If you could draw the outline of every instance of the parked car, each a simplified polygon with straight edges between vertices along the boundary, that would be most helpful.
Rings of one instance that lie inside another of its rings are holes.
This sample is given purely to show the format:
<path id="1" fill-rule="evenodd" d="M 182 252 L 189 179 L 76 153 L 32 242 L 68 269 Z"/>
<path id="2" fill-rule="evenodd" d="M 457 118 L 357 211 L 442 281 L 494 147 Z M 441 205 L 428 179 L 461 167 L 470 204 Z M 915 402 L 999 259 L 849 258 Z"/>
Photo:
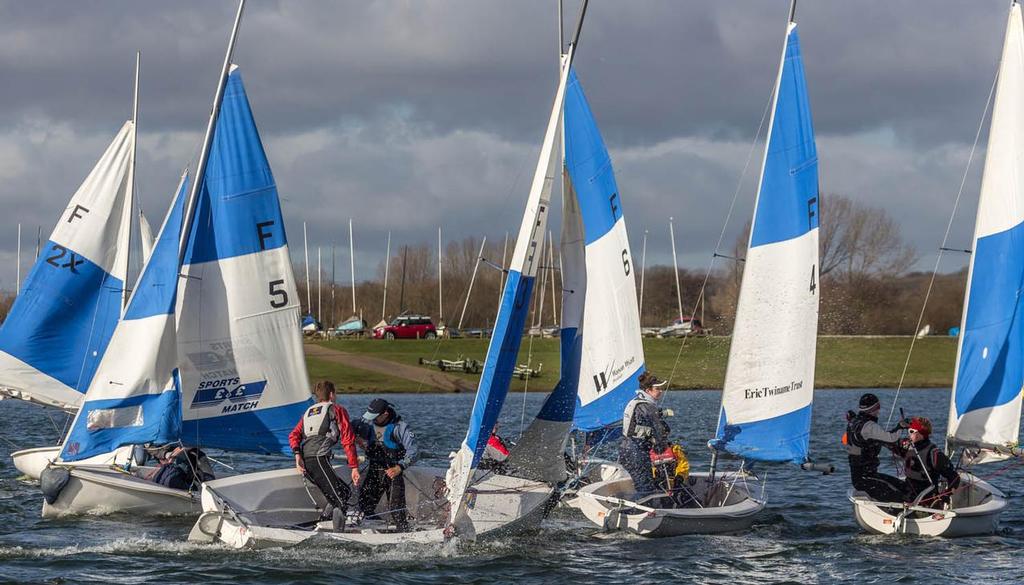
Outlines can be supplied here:
<path id="1" fill-rule="evenodd" d="M 419 338 L 432 339 L 437 337 L 437 331 L 429 316 L 407 314 L 398 316 L 390 324 L 375 327 L 372 336 L 376 339 L 415 339 Z"/>
<path id="2" fill-rule="evenodd" d="M 659 330 L 658 335 L 661 337 L 681 337 L 693 335 L 696 336 L 704 335 L 706 332 L 703 327 L 700 319 L 689 317 L 681 317 L 673 321 L 673 323 Z"/>

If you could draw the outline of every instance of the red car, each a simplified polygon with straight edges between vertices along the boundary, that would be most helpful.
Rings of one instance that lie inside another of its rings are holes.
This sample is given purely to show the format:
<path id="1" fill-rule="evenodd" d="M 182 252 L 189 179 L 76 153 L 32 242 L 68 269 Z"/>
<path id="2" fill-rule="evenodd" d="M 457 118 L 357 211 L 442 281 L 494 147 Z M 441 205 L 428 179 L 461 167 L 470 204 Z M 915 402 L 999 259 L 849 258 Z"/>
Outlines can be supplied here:
<path id="1" fill-rule="evenodd" d="M 385 326 L 374 328 L 373 337 L 377 339 L 398 339 L 402 338 L 415 339 L 432 339 L 438 336 L 434 325 L 429 316 L 415 315 L 401 315 Z"/>

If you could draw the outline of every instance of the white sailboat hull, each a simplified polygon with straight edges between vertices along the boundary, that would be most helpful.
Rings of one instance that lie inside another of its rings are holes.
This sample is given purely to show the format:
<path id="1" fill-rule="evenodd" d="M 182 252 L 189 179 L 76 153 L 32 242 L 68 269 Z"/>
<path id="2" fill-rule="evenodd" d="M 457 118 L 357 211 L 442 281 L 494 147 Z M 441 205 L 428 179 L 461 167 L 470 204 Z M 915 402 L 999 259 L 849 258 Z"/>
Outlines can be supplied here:
<path id="1" fill-rule="evenodd" d="M 993 534 L 998 530 L 999 516 L 1007 504 L 1005 495 L 998 489 L 972 475 L 961 472 L 961 481 L 969 487 L 954 493 L 951 510 L 906 509 L 900 504 L 883 505 L 873 500 L 864 493 L 851 489 L 848 493 L 858 524 L 866 531 L 877 534 L 910 534 L 926 536 L 956 537 Z"/>
<path id="2" fill-rule="evenodd" d="M 81 515 L 102 515 L 118 513 L 129 513 L 133 515 L 186 515 L 199 513 L 198 497 L 183 490 L 173 489 L 110 467 L 85 466 L 77 465 L 63 465 L 70 471 L 70 479 L 52 505 L 44 500 L 41 516 L 48 518 Z M 153 470 L 145 467 L 136 469 L 138 474 Z"/>
<path id="3" fill-rule="evenodd" d="M 33 480 L 39 480 L 41 473 L 49 464 L 58 459 L 61 449 L 60 445 L 19 450 L 11 454 L 13 463 L 21 474 Z M 77 462 L 81 465 L 101 466 L 103 467 L 115 464 L 125 464 L 131 456 L 131 447 L 124 447 L 111 453 L 103 454 Z"/>
<path id="4" fill-rule="evenodd" d="M 576 498 L 568 502 L 570 506 L 577 508 L 596 525 L 610 531 L 625 531 L 648 537 L 668 537 L 689 534 L 716 534 L 741 532 L 747 530 L 760 512 L 764 509 L 765 503 L 751 496 L 749 483 L 730 474 L 717 474 L 714 482 L 708 482 L 708 473 L 691 473 L 687 486 L 705 507 L 685 508 L 652 508 L 632 501 L 634 487 L 631 478 L 617 477 L 588 485 L 580 489 Z"/>
<path id="5" fill-rule="evenodd" d="M 317 488 L 310 484 L 307 489 L 299 473 L 293 468 L 254 473 L 206 482 L 201 494 L 202 514 L 189 535 L 189 541 L 221 542 L 234 548 L 260 548 L 292 545 L 314 538 L 370 546 L 392 545 L 406 543 L 437 543 L 445 541 L 444 528 L 447 517 L 447 504 L 443 469 L 414 466 L 405 471 L 407 508 L 412 528 L 409 532 L 392 532 L 381 522 L 365 522 L 359 527 L 335 533 L 328 523 L 318 523 L 319 514 L 313 505 L 314 499 L 321 508 L 326 504 Z M 548 484 L 508 476 L 492 475 L 478 482 L 468 492 L 474 495 L 473 504 L 467 511 L 477 538 L 511 534 L 534 529 L 539 525 L 553 490 Z"/>

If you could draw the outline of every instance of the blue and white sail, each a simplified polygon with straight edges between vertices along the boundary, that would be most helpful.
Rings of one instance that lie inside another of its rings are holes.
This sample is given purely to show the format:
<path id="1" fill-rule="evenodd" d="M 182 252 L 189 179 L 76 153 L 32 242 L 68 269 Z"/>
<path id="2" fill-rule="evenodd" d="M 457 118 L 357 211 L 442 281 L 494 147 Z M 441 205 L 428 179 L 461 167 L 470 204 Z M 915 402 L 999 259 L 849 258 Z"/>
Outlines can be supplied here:
<path id="1" fill-rule="evenodd" d="M 578 404 L 575 413 L 575 428 L 592 432 L 621 422 L 625 406 L 634 396 L 639 387 L 638 378 L 644 370 L 644 358 L 633 263 L 627 235 L 622 203 L 610 157 L 574 69 L 570 74 L 564 105 L 565 163 L 568 179 L 581 211 L 585 235 L 586 293 L 583 328 L 586 332 L 579 370 Z"/>
<path id="2" fill-rule="evenodd" d="M 807 459 L 813 394 L 818 311 L 819 217 L 818 163 L 796 23 L 790 22 L 775 91 L 774 102 L 737 309 L 722 400 L 720 419 L 713 447 L 749 460 L 803 462 Z"/>
<path id="3" fill-rule="evenodd" d="M 460 524 L 465 510 L 467 489 L 485 449 L 488 439 L 502 408 L 517 359 L 537 271 L 542 260 L 541 251 L 550 209 L 550 197 L 553 183 L 558 175 L 558 152 L 556 147 L 569 68 L 563 66 L 537 164 L 520 230 L 510 265 L 499 311 L 490 341 L 466 436 L 447 473 L 447 479 L 452 523 Z M 564 62 L 571 62 L 571 49 Z"/>
<path id="4" fill-rule="evenodd" d="M 976 222 L 949 415 L 947 442 L 950 446 L 972 446 L 1002 450 L 1003 454 L 989 451 L 974 461 L 1003 458 L 1006 449 L 1018 446 L 1024 376 L 1024 300 L 1021 295 L 1024 285 L 1024 101 L 1024 33 L 1020 4 L 1014 3 L 1010 11 L 996 91 Z"/>
<path id="5" fill-rule="evenodd" d="M 117 326 L 62 448 L 61 460 L 76 461 L 112 451 L 123 445 L 170 442 L 179 439 L 181 427 L 180 391 L 178 386 L 175 311 L 179 274 L 179 256 L 184 204 L 187 197 L 186 176 L 183 175 L 171 207 L 130 299 L 123 318 Z"/>
<path id="6" fill-rule="evenodd" d="M 179 286 L 177 338 L 181 380 L 182 438 L 185 443 L 235 450 L 289 453 L 287 434 L 311 402 L 308 379 L 299 329 L 299 298 L 291 263 L 276 184 L 263 148 L 238 68 L 233 65 L 227 80 L 205 171 L 202 177 L 182 263 L 183 283 Z"/>
<path id="7" fill-rule="evenodd" d="M 573 424 L 585 338 L 584 312 L 588 295 L 588 270 L 585 253 L 584 219 L 579 201 L 567 174 L 563 172 L 562 215 L 560 238 L 560 249 L 562 285 L 562 311 L 560 334 L 560 379 L 536 416 L 509 455 L 508 464 L 522 476 L 551 483 L 563 481 L 566 477 L 564 453 Z M 569 86 L 573 76 L 570 72 Z"/>
<path id="8" fill-rule="evenodd" d="M 131 222 L 130 172 L 135 140 L 133 122 L 127 121 L 64 210 L 0 330 L 0 386 L 5 394 L 49 405 L 70 409 L 77 408 L 92 379 L 122 312 L 128 258 L 127 239 Z"/>

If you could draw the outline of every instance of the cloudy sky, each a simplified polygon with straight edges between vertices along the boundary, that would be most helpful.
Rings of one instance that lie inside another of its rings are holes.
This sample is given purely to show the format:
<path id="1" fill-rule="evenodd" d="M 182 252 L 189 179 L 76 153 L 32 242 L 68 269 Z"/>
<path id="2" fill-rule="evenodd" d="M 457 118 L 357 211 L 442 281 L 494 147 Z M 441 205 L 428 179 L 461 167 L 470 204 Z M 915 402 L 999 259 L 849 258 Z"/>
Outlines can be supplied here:
<path id="1" fill-rule="evenodd" d="M 236 54 L 281 194 L 294 257 L 301 257 L 302 221 L 308 221 L 310 246 L 339 244 L 339 266 L 346 266 L 347 218 L 356 223 L 357 273 L 375 275 L 389 229 L 396 245 L 434 242 L 439 224 L 447 241 L 472 235 L 499 238 L 518 228 L 557 79 L 556 0 L 423 0 L 293 1 L 249 0 Z M 34 249 L 37 225 L 46 238 L 62 208 L 130 113 L 135 50 L 142 51 L 138 176 L 141 204 L 154 225 L 159 224 L 181 170 L 197 153 L 236 4 L 232 1 L 110 2 L 4 2 L 0 7 L 0 192 L 7 211 L 0 220 L 0 288 L 14 288 L 16 224 L 23 224 L 25 248 Z M 789 0 L 591 0 L 576 66 L 615 165 L 633 247 L 638 256 L 644 229 L 649 232 L 648 263 L 671 263 L 667 218 L 674 215 L 681 265 L 704 269 L 735 191 L 740 187 L 737 211 L 725 238 L 729 247 L 751 212 L 760 152 L 745 176 L 742 172 L 775 78 Z M 922 255 L 920 266 L 930 268 L 954 201 L 995 74 L 1009 2 L 804 0 L 796 11 L 817 137 L 822 189 L 887 209 Z M 950 244 L 968 247 L 985 145 L 984 132 Z M 577 1 L 566 0 L 567 20 L 575 18 Z"/>

